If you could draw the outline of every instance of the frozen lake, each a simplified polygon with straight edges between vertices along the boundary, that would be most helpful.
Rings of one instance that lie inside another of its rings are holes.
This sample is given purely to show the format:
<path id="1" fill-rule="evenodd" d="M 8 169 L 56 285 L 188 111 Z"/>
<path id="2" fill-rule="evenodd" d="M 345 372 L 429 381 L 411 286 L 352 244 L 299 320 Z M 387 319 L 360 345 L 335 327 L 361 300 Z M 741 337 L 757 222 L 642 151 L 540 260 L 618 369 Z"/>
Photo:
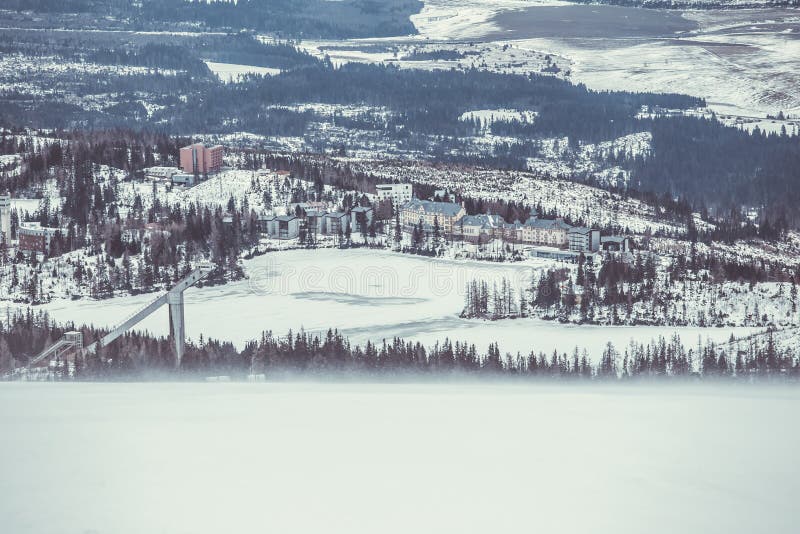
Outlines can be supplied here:
<path id="1" fill-rule="evenodd" d="M 796 423 L 800 397 L 798 389 L 631 387 L 252 384 L 48 384 L 0 383 L 0 514 L 3 532 L 18 534 L 78 533 L 113 534 L 172 533 L 447 533 L 678 533 L 730 534 L 759 532 L 796 533 L 796 506 L 800 483 L 800 465 L 796 461 L 800 432 Z"/>
<path id="2" fill-rule="evenodd" d="M 186 292 L 187 335 L 196 341 L 200 335 L 232 341 L 239 346 L 269 330 L 278 336 L 302 327 L 311 332 L 323 332 L 336 327 L 356 343 L 377 342 L 397 336 L 431 345 L 446 338 L 473 343 L 482 351 L 497 340 L 502 351 L 527 353 L 531 350 L 570 352 L 576 347 L 586 348 L 593 357 L 598 357 L 609 340 L 622 350 L 633 339 L 644 343 L 658 337 L 678 334 L 687 345 L 695 347 L 699 338 L 726 342 L 732 333 L 741 336 L 752 330 L 741 328 L 609 327 L 567 325 L 531 319 L 494 322 L 458 318 L 464 304 L 463 292 L 467 282 L 476 279 L 498 282 L 504 277 L 513 281 L 516 287 L 527 287 L 532 271 L 554 265 L 535 260 L 518 264 L 440 261 L 382 251 L 360 249 L 348 250 L 320 249 L 271 253 L 244 263 L 250 279 L 217 287 L 193 288 Z M 156 296 L 151 294 L 97 301 L 56 301 L 45 306 L 55 319 L 83 324 L 113 326 Z M 163 308 L 140 324 L 141 328 L 160 335 L 168 334 L 168 312 Z"/>

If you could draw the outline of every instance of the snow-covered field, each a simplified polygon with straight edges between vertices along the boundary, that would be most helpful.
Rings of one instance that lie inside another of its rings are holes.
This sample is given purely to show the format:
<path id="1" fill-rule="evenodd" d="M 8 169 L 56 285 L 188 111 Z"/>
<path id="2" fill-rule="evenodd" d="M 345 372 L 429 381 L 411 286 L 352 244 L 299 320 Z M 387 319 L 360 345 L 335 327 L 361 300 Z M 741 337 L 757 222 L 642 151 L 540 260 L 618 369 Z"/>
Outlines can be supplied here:
<path id="1" fill-rule="evenodd" d="M 70 533 L 351 533 L 611 533 L 787 534 L 796 532 L 796 501 L 800 486 L 800 465 L 795 460 L 800 441 L 796 417 L 800 404 L 798 389 L 583 386 L 506 385 L 132 384 L 14 384 L 0 384 L 0 514 L 4 532 L 19 534 Z"/>
<path id="2" fill-rule="evenodd" d="M 253 74 L 265 76 L 271 76 L 281 73 L 280 69 L 247 65 L 224 63 L 205 61 L 206 64 L 212 72 L 224 82 L 232 82 L 247 74 Z"/>
<path id="3" fill-rule="evenodd" d="M 426 0 L 423 11 L 411 18 L 420 34 L 412 37 L 348 42 L 349 46 L 334 43 L 306 42 L 301 45 L 310 51 L 328 55 L 335 61 L 391 62 L 405 67 L 426 68 L 474 67 L 502 72 L 528 73 L 541 71 L 547 56 L 576 82 L 582 82 L 595 89 L 686 93 L 707 98 L 710 109 L 722 114 L 763 118 L 780 110 L 796 115 L 800 112 L 800 95 L 797 91 L 800 53 L 800 11 L 796 8 L 777 8 L 683 11 L 630 8 L 602 5 L 577 5 L 557 0 Z M 463 59 L 448 61 L 406 61 L 403 54 L 413 50 L 453 50 L 468 54 Z"/>
<path id="4" fill-rule="evenodd" d="M 524 263 L 502 264 L 468 261 L 442 261 L 372 250 L 319 249 L 273 253 L 245 262 L 245 271 L 250 279 L 221 286 L 189 289 L 186 294 L 187 335 L 197 342 L 201 336 L 233 341 L 239 347 L 268 330 L 280 336 L 302 327 L 311 332 L 323 334 L 329 328 L 337 328 L 355 343 L 377 342 L 397 336 L 420 341 L 429 346 L 448 337 L 452 341 L 468 341 L 484 351 L 492 342 L 498 342 L 502 351 L 527 353 L 532 350 L 550 353 L 554 350 L 571 353 L 574 348 L 586 349 L 592 358 L 598 358 L 609 340 L 621 351 L 633 340 L 642 343 L 676 334 L 689 346 L 695 346 L 698 340 L 727 341 L 732 333 L 739 337 L 754 331 L 750 328 L 626 327 L 576 326 L 530 319 L 496 322 L 461 319 L 457 314 L 463 309 L 465 284 L 476 278 L 499 283 L 505 276 L 516 287 L 527 287 L 533 269 L 554 266 L 551 260 L 529 260 Z M 95 325 L 112 326 L 155 297 L 151 294 L 98 301 L 72 301 L 60 299 L 43 306 L 56 320 Z M 161 309 L 140 323 L 140 328 L 161 335 L 168 334 L 168 311 Z"/>

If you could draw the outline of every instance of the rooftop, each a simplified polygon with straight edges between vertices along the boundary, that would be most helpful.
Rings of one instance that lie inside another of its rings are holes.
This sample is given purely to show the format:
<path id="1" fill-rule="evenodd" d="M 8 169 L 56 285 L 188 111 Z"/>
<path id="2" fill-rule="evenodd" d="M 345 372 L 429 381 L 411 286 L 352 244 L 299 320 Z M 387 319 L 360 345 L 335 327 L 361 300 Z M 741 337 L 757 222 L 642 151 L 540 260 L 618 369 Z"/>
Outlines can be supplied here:
<path id="1" fill-rule="evenodd" d="M 573 227 L 569 229 L 570 234 L 571 233 L 588 234 L 593 230 L 591 228 L 583 227 Z"/>
<path id="2" fill-rule="evenodd" d="M 385 190 L 400 186 L 411 186 L 411 184 L 403 183 L 388 183 L 386 184 L 376 184 L 376 189 L 383 189 Z"/>
<path id="3" fill-rule="evenodd" d="M 548 229 L 559 229 L 568 230 L 572 227 L 563 221 L 563 219 L 547 220 L 549 219 L 539 219 L 536 217 L 531 217 L 522 225 L 533 228 Z"/>
<path id="4" fill-rule="evenodd" d="M 461 224 L 471 226 L 479 226 L 482 228 L 495 228 L 502 227 L 506 225 L 505 221 L 499 215 L 487 214 L 477 214 L 479 215 L 465 216 L 461 219 Z"/>
<path id="5" fill-rule="evenodd" d="M 417 199 L 413 199 L 408 203 L 406 205 L 406 209 L 421 211 L 428 213 L 445 215 L 452 217 L 457 215 L 461 211 L 462 207 L 458 204 L 447 202 L 437 202 Z"/>

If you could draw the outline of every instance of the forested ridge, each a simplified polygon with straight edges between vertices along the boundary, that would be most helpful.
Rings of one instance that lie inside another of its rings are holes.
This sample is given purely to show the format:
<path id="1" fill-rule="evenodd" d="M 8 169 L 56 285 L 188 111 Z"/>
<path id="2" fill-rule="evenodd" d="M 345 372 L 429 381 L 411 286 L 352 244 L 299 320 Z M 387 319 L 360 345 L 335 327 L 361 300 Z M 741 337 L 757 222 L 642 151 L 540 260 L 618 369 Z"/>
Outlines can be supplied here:
<path id="1" fill-rule="evenodd" d="M 415 34 L 416 30 L 409 18 L 421 10 L 422 2 L 418 0 L 342 0 L 333 2 L 324 0 L 240 0 L 236 1 L 146 0 L 135 2 L 128 0 L 0 0 L 0 9 L 35 13 L 40 16 L 34 20 L 22 19 L 38 27 L 64 27 L 74 21 L 64 15 L 73 15 L 76 23 L 98 29 L 173 30 L 177 28 L 194 31 L 199 29 L 214 30 L 251 30 L 295 37 L 353 38 L 358 37 L 380 37 Z"/>
<path id="2" fill-rule="evenodd" d="M 644 152 L 611 151 L 599 162 L 628 172 L 627 183 L 598 182 L 590 173 L 575 172 L 560 177 L 677 199 L 698 211 L 706 210 L 719 220 L 735 219 L 742 208 L 758 208 L 769 221 L 781 220 L 794 229 L 800 225 L 800 194 L 797 182 L 800 165 L 800 137 L 760 132 L 750 133 L 727 127 L 713 118 L 677 116 L 675 111 L 705 106 L 703 99 L 676 94 L 593 91 L 582 85 L 539 73 L 512 75 L 476 70 L 428 71 L 352 63 L 341 66 L 303 52 L 292 42 L 263 42 L 249 34 L 199 34 L 170 37 L 136 34 L 54 32 L 52 36 L 36 32 L 0 30 L 0 48 L 7 53 L 100 65 L 126 67 L 97 76 L 65 73 L 26 77 L 26 82 L 0 92 L 0 127 L 95 129 L 123 127 L 183 135 L 246 132 L 270 138 L 301 137 L 317 151 L 362 151 L 377 143 L 403 154 L 419 154 L 435 161 L 509 169 L 526 169 L 530 158 L 540 157 L 546 140 L 563 140 L 576 152 L 585 144 L 609 142 L 632 133 L 651 132 L 652 140 Z M 204 63 L 208 60 L 249 64 L 280 69 L 282 73 L 272 76 L 249 76 L 236 83 L 221 84 Z M 462 115 L 479 109 L 511 109 L 536 111 L 535 119 L 494 121 L 488 128 L 497 139 L 477 153 L 474 139 L 483 136 L 487 125 Z M 75 95 L 70 99 L 28 89 L 33 81 Z M 322 112 L 309 104 L 362 110 L 357 112 Z M 354 133 L 332 143 L 327 132 L 343 130 Z"/>

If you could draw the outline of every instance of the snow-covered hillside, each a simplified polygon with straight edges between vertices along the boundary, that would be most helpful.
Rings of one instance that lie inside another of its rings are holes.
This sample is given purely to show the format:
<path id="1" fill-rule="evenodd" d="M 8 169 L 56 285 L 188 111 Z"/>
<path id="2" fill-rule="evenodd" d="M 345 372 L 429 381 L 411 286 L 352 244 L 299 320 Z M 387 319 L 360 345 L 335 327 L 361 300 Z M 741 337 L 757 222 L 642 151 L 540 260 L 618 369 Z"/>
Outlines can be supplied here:
<path id="1" fill-rule="evenodd" d="M 652 207 L 642 202 L 591 186 L 550 177 L 535 173 L 514 172 L 485 169 L 469 169 L 452 166 L 440 166 L 398 161 L 368 161 L 343 158 L 333 158 L 356 171 L 369 173 L 390 181 L 396 179 L 412 181 L 454 191 L 476 198 L 512 200 L 526 204 L 539 205 L 545 210 L 578 220 L 582 219 L 588 224 L 627 228 L 632 232 L 639 234 L 658 231 L 683 232 L 686 227 L 677 223 L 659 219 Z M 694 223 L 700 228 L 707 228 L 708 224 L 697 217 Z"/>
<path id="2" fill-rule="evenodd" d="M 773 8 L 767 0 L 692 0 L 683 4 L 688 10 L 640 10 L 630 7 L 578 5 L 558 0 L 427 0 L 422 11 L 411 18 L 420 34 L 415 37 L 345 42 L 305 42 L 301 46 L 321 56 L 327 54 L 336 62 L 354 61 L 391 63 L 410 68 L 478 68 L 497 71 L 523 73 L 552 71 L 595 89 L 676 92 L 705 97 L 714 111 L 728 115 L 761 118 L 782 111 L 796 115 L 800 112 L 800 101 L 794 88 L 799 81 L 792 73 L 797 72 L 799 11 L 790 7 Z M 408 60 L 410 52 L 438 52 L 442 59 Z M 689 9 L 713 4 L 734 7 L 745 5 L 764 9 Z M 673 33 L 662 33 L 667 20 L 676 27 Z"/>

